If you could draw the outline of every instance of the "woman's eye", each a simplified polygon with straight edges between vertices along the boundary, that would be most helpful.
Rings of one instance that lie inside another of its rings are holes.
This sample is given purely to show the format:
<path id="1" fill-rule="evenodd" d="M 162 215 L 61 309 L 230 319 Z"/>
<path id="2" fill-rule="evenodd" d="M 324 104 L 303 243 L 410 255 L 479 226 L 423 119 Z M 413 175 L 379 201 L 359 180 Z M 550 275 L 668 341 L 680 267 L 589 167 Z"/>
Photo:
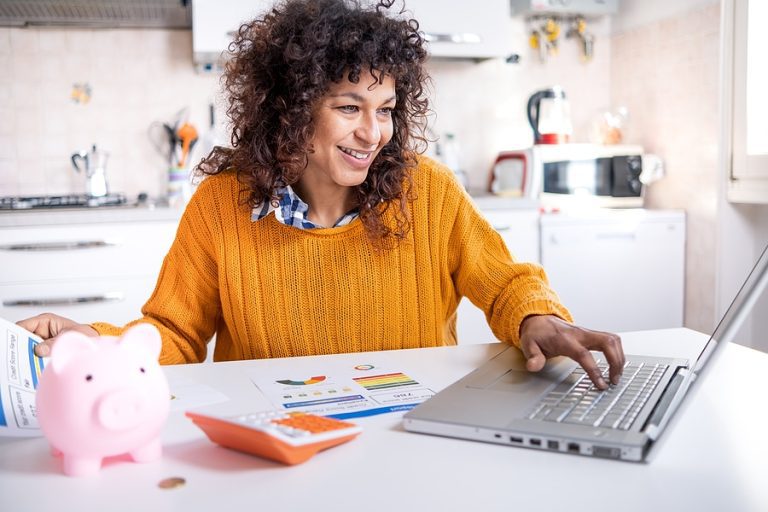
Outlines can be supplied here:
<path id="1" fill-rule="evenodd" d="M 357 106 L 353 105 L 345 105 L 338 108 L 345 113 L 353 113 L 357 112 L 358 108 Z"/>
<path id="2" fill-rule="evenodd" d="M 383 115 L 387 116 L 391 116 L 393 111 L 393 108 L 389 107 L 384 107 L 386 108 L 379 109 L 378 112 Z"/>

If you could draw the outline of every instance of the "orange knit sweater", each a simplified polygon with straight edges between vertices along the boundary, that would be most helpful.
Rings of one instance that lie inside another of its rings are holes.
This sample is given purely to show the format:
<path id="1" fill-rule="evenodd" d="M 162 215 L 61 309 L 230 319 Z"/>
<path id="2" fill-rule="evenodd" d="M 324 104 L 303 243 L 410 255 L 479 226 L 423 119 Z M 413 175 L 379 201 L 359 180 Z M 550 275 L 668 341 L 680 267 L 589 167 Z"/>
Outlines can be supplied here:
<path id="1" fill-rule="evenodd" d="M 458 302 L 464 295 L 484 311 L 497 338 L 517 344 L 520 322 L 530 314 L 554 314 L 570 321 L 570 315 L 547 284 L 546 276 L 538 265 L 514 262 L 503 242 L 446 168 L 425 157 L 413 172 L 415 197 L 409 204 L 413 224 L 406 239 L 393 249 L 375 250 L 371 244 L 359 219 L 338 228 L 302 230 L 278 223 L 273 214 L 253 223 L 249 206 L 239 204 L 241 185 L 233 173 L 221 173 L 202 182 L 183 214 L 174 243 L 164 261 L 154 293 L 142 309 L 144 317 L 121 328 L 103 323 L 92 324 L 102 335 L 116 335 L 135 322 L 150 322 L 160 329 L 163 341 L 161 364 L 198 362 L 205 359 L 207 342 L 216 334 L 214 359 L 218 361 L 454 345 L 456 341 L 455 319 Z"/>

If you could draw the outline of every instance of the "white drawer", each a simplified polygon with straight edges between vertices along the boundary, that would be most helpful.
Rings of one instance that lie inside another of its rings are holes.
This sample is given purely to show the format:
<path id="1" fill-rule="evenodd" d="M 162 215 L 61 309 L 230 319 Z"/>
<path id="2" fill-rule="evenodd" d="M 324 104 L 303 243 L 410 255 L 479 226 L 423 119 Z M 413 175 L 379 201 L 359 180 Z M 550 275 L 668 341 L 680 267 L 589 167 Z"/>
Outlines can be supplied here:
<path id="1" fill-rule="evenodd" d="M 131 278 L 60 281 L 55 283 L 39 283 L 4 285 L 0 286 L 0 316 L 13 322 L 45 312 L 55 313 L 81 323 L 105 322 L 122 325 L 141 316 L 141 308 L 150 296 L 156 283 L 156 277 L 139 279 Z"/>
<path id="2" fill-rule="evenodd" d="M 0 283 L 6 284 L 68 279 L 103 277 L 128 277 L 157 276 L 163 259 L 173 240 L 177 226 L 175 222 L 146 222 L 78 225 L 65 227 L 55 226 L 0 229 Z"/>

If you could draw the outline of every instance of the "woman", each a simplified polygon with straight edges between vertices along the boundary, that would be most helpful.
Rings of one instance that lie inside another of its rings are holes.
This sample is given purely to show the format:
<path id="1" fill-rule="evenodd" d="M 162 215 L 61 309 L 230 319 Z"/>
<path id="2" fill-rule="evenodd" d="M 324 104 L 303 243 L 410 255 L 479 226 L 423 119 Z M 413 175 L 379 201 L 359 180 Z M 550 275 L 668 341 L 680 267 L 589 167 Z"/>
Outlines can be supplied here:
<path id="1" fill-rule="evenodd" d="M 206 343 L 216 334 L 215 361 L 451 345 L 456 343 L 455 312 L 462 295 L 484 310 L 496 336 L 523 349 L 530 371 L 540 371 L 547 357 L 566 354 L 580 363 L 600 388 L 607 386 L 588 350 L 602 350 L 610 364 L 610 380 L 617 382 L 625 359 L 617 336 L 572 326 L 570 315 L 551 290 L 541 267 L 513 261 L 499 235 L 486 222 L 447 169 L 419 155 L 428 107 L 423 66 L 427 56 L 417 23 L 387 16 L 392 0 L 368 9 L 344 0 L 285 0 L 262 18 L 240 27 L 224 77 L 233 129 L 231 149 L 216 148 L 199 167 L 209 177 L 202 182 L 183 215 L 175 241 L 164 262 L 155 290 L 136 321 L 155 324 L 163 336 L 162 364 L 197 362 L 206 358 Z M 90 334 L 119 335 L 124 328 L 102 323 L 83 325 L 47 313 L 19 323 L 48 340 L 37 352 L 42 355 L 60 332 L 73 328 Z"/>

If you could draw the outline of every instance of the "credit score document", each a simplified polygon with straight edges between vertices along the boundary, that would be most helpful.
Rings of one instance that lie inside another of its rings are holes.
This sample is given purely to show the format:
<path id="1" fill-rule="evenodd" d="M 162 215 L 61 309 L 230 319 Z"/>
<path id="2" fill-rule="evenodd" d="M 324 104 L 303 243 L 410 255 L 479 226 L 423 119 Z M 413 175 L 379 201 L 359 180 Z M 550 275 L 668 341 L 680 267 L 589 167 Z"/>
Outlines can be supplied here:
<path id="1" fill-rule="evenodd" d="M 321 365 L 309 374 L 290 375 L 281 370 L 272 370 L 263 368 L 251 370 L 249 374 L 252 382 L 277 409 L 299 411 L 340 419 L 349 419 L 386 413 L 408 411 L 435 393 L 411 373 L 399 368 L 363 360 L 354 363 L 325 360 Z"/>
<path id="2" fill-rule="evenodd" d="M 35 394 L 44 365 L 44 359 L 34 355 L 34 346 L 43 341 L 39 337 L 11 322 L 0 318 L 0 328 L 2 339 L 3 364 L 0 370 L 0 436 L 37 436 L 41 435 L 36 416 Z"/>

